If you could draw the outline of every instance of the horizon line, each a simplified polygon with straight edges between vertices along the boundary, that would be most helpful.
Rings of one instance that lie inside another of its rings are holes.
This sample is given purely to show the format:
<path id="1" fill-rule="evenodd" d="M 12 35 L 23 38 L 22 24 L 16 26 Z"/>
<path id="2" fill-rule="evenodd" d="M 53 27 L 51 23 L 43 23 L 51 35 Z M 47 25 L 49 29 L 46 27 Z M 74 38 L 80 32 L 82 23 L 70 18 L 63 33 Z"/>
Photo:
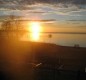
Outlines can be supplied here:
<path id="1" fill-rule="evenodd" d="M 40 32 L 38 33 L 45 34 L 86 34 L 86 32 Z M 3 32 L 1 33 L 6 32 L 19 32 L 22 33 L 20 32 L 24 33 L 28 33 L 26 32 L 31 33 L 32 33 L 32 32 L 25 30 L 0 30 L 0 32 Z"/>

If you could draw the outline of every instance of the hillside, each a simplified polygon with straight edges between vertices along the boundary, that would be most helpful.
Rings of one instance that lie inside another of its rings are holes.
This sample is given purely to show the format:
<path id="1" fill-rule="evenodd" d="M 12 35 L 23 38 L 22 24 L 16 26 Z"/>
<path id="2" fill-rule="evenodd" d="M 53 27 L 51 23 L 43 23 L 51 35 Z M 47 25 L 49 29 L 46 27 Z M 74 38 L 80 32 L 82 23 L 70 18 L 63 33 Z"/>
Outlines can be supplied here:
<path id="1" fill-rule="evenodd" d="M 45 43 L 30 42 L 26 41 L 28 42 L 22 41 L 2 41 L 0 44 L 0 75 L 2 75 L 2 73 L 8 77 L 12 78 L 11 79 L 11 80 L 15 80 L 19 79 L 24 80 L 26 79 L 27 80 L 31 78 L 32 80 L 33 73 L 34 71 L 32 70 L 36 68 L 40 69 L 42 68 L 49 69 L 54 69 L 54 68 L 58 70 L 58 69 L 67 70 L 77 70 L 75 71 L 79 70 L 84 71 L 84 70 L 86 66 L 86 48 L 82 48 L 70 47 L 62 46 L 53 44 Z M 3 80 L 3 78 L 1 79 Z M 5 79 L 7 80 L 7 78 Z M 31 77 L 28 77 L 29 76 Z"/>
<path id="2" fill-rule="evenodd" d="M 36 63 L 51 64 L 59 65 L 61 64 L 65 66 L 63 67 L 68 66 L 72 66 L 70 67 L 77 65 L 75 66 L 80 66 L 77 68 L 81 67 L 79 68 L 85 68 L 86 64 L 86 48 L 75 47 L 71 47 L 61 46 L 53 44 L 45 43 L 29 42 L 28 41 L 26 42 L 23 41 L 19 42 L 20 41 L 10 42 L 9 41 L 5 42 L 3 44 L 3 41 L 0 45 L 0 54 L 2 57 L 0 59 L 1 59 L 5 60 L 9 62 L 10 60 L 14 65 L 14 60 L 15 62 L 19 61 L 24 62 L 26 58 L 26 62 L 24 63 L 32 62 Z M 34 57 L 34 61 L 33 59 Z"/>

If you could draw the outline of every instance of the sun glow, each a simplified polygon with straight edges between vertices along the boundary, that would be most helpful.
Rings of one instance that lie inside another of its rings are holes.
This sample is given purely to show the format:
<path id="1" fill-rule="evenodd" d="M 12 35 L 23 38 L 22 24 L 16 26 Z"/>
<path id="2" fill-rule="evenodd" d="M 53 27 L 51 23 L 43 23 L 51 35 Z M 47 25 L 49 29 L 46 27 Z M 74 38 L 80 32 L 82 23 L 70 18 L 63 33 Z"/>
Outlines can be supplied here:
<path id="1" fill-rule="evenodd" d="M 31 39 L 34 41 L 38 41 L 39 39 L 41 30 L 41 26 L 39 22 L 31 22 L 30 25 Z"/>

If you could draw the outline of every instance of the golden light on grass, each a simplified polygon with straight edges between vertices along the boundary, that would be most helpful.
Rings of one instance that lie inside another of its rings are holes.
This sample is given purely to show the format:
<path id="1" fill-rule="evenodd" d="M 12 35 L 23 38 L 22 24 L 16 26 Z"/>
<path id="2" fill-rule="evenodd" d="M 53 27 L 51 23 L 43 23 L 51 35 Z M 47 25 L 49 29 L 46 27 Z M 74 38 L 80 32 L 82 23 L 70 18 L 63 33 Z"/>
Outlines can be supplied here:
<path id="1" fill-rule="evenodd" d="M 34 41 L 38 41 L 40 37 L 41 27 L 41 26 L 40 22 L 31 22 L 30 25 L 31 39 Z"/>

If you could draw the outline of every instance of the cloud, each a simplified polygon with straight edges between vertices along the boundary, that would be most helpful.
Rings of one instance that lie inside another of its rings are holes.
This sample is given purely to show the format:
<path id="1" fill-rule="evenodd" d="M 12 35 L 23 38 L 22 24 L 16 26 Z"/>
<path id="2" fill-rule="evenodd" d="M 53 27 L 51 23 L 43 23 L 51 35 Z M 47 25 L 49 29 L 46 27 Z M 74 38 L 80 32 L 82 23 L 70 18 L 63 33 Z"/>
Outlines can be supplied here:
<path id="1" fill-rule="evenodd" d="M 29 20 L 32 21 L 38 21 L 42 23 L 53 23 L 57 21 L 54 19 L 45 19 L 39 20 L 41 19 L 37 20 Z"/>
<path id="2" fill-rule="evenodd" d="M 55 4 L 59 3 L 66 4 L 72 4 L 81 5 L 86 4 L 86 0 L 20 0 L 20 2 L 32 4 L 30 3 L 42 3 Z M 17 1 L 19 0 L 15 0 Z"/>
<path id="3" fill-rule="evenodd" d="M 65 21 L 69 24 L 79 25 L 78 26 L 78 27 L 81 26 L 85 26 L 86 28 L 86 20 L 82 20 L 84 19 L 80 20 L 69 20 Z"/>
<path id="4" fill-rule="evenodd" d="M 86 5 L 86 0 L 0 0 L 0 5 L 3 5 L 4 8 L 5 4 L 7 7 L 7 3 L 9 7 L 10 5 L 13 6 L 11 5 L 15 6 L 13 5 L 18 6 L 14 8 L 18 8 L 19 5 L 21 5 L 21 8 L 24 9 L 23 7 L 25 7 L 25 5 L 31 5 L 40 3 L 41 4 L 48 4 L 53 5 L 58 7 L 59 4 L 59 7 L 63 7 L 68 8 L 70 4 L 71 5 L 76 5 L 77 6 L 82 5 Z"/>
<path id="5" fill-rule="evenodd" d="M 0 0 L 0 11 L 11 11 L 10 15 L 12 13 L 13 15 L 13 11 L 14 9 L 14 14 L 16 9 L 18 15 L 19 14 L 19 10 L 18 12 L 19 9 L 21 13 L 24 14 L 28 15 L 31 14 L 45 15 L 52 14 L 62 15 L 75 16 L 80 16 L 84 15 L 85 17 L 86 5 L 86 0 Z"/>
<path id="6" fill-rule="evenodd" d="M 71 21 L 74 22 L 86 22 L 86 20 L 67 20 L 71 22 Z"/>
<path id="7" fill-rule="evenodd" d="M 80 17 L 86 16 L 86 10 L 81 9 L 81 10 L 69 12 L 69 15 L 72 16 L 79 16 L 77 17 L 82 16 Z"/>

